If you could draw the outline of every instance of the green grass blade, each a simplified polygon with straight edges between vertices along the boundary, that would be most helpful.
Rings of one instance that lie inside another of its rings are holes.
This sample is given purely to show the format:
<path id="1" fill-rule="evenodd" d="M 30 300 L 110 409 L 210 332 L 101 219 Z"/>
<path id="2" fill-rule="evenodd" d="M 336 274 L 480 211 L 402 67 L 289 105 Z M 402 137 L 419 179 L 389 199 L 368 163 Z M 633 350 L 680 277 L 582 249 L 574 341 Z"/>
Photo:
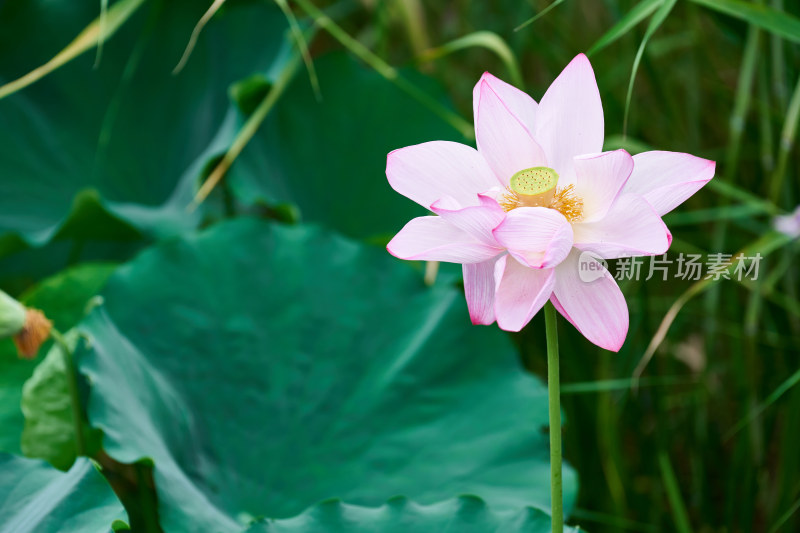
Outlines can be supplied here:
<path id="1" fill-rule="evenodd" d="M 0 87 L 0 99 L 22 89 L 35 82 L 87 51 L 104 42 L 113 35 L 126 20 L 143 4 L 145 0 L 121 0 L 88 25 L 74 40 L 47 62 L 25 75 Z"/>
<path id="2" fill-rule="evenodd" d="M 635 57 L 629 82 L 624 111 L 623 126 L 623 135 L 627 135 L 627 127 L 629 114 L 630 104 L 632 97 L 633 87 L 640 62 L 647 44 L 649 40 L 658 29 L 667 17 L 676 3 L 676 0 L 662 0 L 660 6 L 651 19 L 642 41 Z"/>
<path id="3" fill-rule="evenodd" d="M 223 5 L 226 0 L 215 0 L 212 4 L 202 16 L 193 29 L 186 47 L 177 65 L 173 70 L 173 74 L 178 74 L 184 67 L 192 53 L 200 34 L 205 26 Z"/>
<path id="4" fill-rule="evenodd" d="M 749 205 L 755 209 L 771 215 L 776 215 L 782 212 L 775 204 L 752 193 L 736 185 L 720 180 L 712 180 L 705 186 L 710 190 L 716 193 Z"/>
<path id="5" fill-rule="evenodd" d="M 771 101 L 767 68 L 767 64 L 762 61 L 759 66 L 758 77 L 758 85 L 757 108 L 760 161 L 762 172 L 766 175 L 772 174 L 774 170 L 775 164 L 773 152 L 775 144 L 772 130 Z"/>
<path id="6" fill-rule="evenodd" d="M 524 28 L 531 24 L 546 14 L 551 10 L 556 7 L 560 4 L 564 2 L 564 0 L 556 0 L 553 2 L 544 9 L 531 18 L 527 20 L 515 28 L 514 31 L 519 31 Z"/>
<path id="7" fill-rule="evenodd" d="M 800 43 L 800 19 L 785 12 L 767 6 L 750 3 L 739 0 L 692 0 L 693 2 L 718 12 L 738 18 L 794 43 Z"/>
<path id="8" fill-rule="evenodd" d="M 662 0 L 644 0 L 639 3 L 625 15 L 611 28 L 593 44 L 586 54 L 590 57 L 622 37 L 642 21 L 653 13 L 659 6 Z"/>
<path id="9" fill-rule="evenodd" d="M 776 523 L 769 531 L 769 533 L 777 533 L 780 529 L 792 516 L 796 512 L 800 509 L 800 499 L 795 504 L 782 515 Z"/>
<path id="10" fill-rule="evenodd" d="M 798 124 L 800 120 L 800 77 L 799 77 L 789 105 L 781 134 L 776 167 L 770 183 L 769 199 L 775 204 L 781 195 L 789 158 L 796 136 Z"/>
<path id="11" fill-rule="evenodd" d="M 691 226 L 703 223 L 718 221 L 725 221 L 750 218 L 754 216 L 764 214 L 765 210 L 762 204 L 745 204 L 743 205 L 725 205 L 691 211 L 683 211 L 669 214 L 666 220 L 669 227 L 687 226 Z M 712 249 L 723 249 L 723 247 L 717 246 Z"/>
<path id="12" fill-rule="evenodd" d="M 752 411 L 749 415 L 738 422 L 725 436 L 725 440 L 729 439 L 759 416 L 776 401 L 800 382 L 800 369 L 794 373 L 772 392 L 762 404 Z"/>
<path id="13" fill-rule="evenodd" d="M 395 0 L 394 3 L 407 32 L 409 42 L 414 53 L 418 55 L 430 47 L 430 38 L 427 29 L 425 9 L 422 0 Z"/>
<path id="14" fill-rule="evenodd" d="M 741 66 L 738 78 L 733 112 L 729 122 L 729 140 L 726 158 L 725 181 L 733 181 L 738 168 L 739 155 L 746 116 L 750 108 L 751 97 L 755 78 L 758 55 L 760 44 L 760 33 L 756 26 L 751 25 L 749 29 Z"/>
<path id="15" fill-rule="evenodd" d="M 663 451 L 659 453 L 658 460 L 664 486 L 672 510 L 675 523 L 675 529 L 680 533 L 691 533 L 691 529 L 688 516 L 673 469 L 670 462 L 668 455 Z"/>
<path id="16" fill-rule="evenodd" d="M 99 34 L 103 35 L 106 24 L 106 20 L 108 9 L 108 0 L 101 0 L 100 10 L 99 25 Z M 103 40 L 98 39 L 96 55 L 94 67 L 95 68 L 99 67 L 101 60 L 103 48 Z"/>
<path id="17" fill-rule="evenodd" d="M 561 394 L 586 394 L 630 390 L 636 386 L 640 387 L 674 385 L 685 385 L 694 383 L 695 380 L 681 376 L 662 376 L 660 377 L 653 377 L 643 378 L 637 381 L 632 378 L 611 379 L 596 381 L 563 384 L 561 387 Z"/>
<path id="18" fill-rule="evenodd" d="M 510 76 L 513 85 L 524 90 L 524 84 L 518 60 L 504 39 L 495 33 L 488 31 L 478 31 L 464 36 L 437 47 L 427 50 L 420 55 L 419 60 L 423 62 L 431 61 L 445 56 L 457 51 L 473 47 L 478 47 L 486 49 L 497 55 L 504 64 Z"/>
<path id="19" fill-rule="evenodd" d="M 318 102 L 322 100 L 321 90 L 318 79 L 306 40 L 294 14 L 289 7 L 286 0 L 275 0 L 281 10 L 289 23 L 295 41 L 301 53 L 315 97 Z"/>

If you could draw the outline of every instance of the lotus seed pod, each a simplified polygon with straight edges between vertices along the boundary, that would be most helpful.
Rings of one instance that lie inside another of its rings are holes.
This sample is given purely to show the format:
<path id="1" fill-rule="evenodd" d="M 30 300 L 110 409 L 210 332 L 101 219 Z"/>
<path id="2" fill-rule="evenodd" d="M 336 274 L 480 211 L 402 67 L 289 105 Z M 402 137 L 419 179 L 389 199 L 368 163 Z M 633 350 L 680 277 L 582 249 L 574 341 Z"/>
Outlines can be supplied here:
<path id="1" fill-rule="evenodd" d="M 517 195 L 519 202 L 522 206 L 535 207 L 548 207 L 552 200 L 556 191 L 556 187 L 558 180 L 558 175 L 553 169 L 546 167 L 534 167 L 517 172 L 510 179 L 510 190 Z"/>

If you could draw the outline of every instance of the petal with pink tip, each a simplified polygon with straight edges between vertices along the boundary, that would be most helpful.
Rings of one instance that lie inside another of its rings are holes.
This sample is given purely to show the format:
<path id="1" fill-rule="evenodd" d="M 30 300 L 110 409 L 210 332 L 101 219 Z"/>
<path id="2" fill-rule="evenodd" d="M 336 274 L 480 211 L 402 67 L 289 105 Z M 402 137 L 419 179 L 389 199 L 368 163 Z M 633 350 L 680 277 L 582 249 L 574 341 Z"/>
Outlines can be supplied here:
<path id="1" fill-rule="evenodd" d="M 387 246 L 389 253 L 401 259 L 435 261 L 459 263 L 475 263 L 487 260 L 498 254 L 498 249 L 481 241 L 438 216 L 426 216 L 412 219 L 405 226 L 390 242 Z"/>
<path id="2" fill-rule="evenodd" d="M 495 320 L 494 306 L 495 292 L 494 270 L 497 257 L 484 262 L 467 264 L 462 266 L 465 295 L 472 323 L 476 325 L 491 325 Z"/>
<path id="3" fill-rule="evenodd" d="M 477 125 L 478 121 L 480 94 L 482 82 L 486 82 L 489 86 L 499 97 L 506 105 L 511 113 L 515 115 L 516 117 L 529 132 L 533 132 L 535 121 L 536 110 L 538 105 L 533 98 L 523 91 L 503 81 L 489 73 L 485 72 L 473 89 L 473 104 L 474 120 Z"/>
<path id="4" fill-rule="evenodd" d="M 712 179 L 715 173 L 715 162 L 684 153 L 661 151 L 650 151 L 633 156 L 634 168 L 631 176 L 623 190 L 623 193 L 633 193 L 642 195 L 655 209 L 662 216 L 682 203 Z"/>
<path id="5" fill-rule="evenodd" d="M 574 159 L 576 178 L 576 192 L 583 201 L 583 221 L 595 221 L 604 217 L 629 178 L 634 167 L 634 160 L 626 150 L 617 150 L 599 154 L 580 156 Z"/>
<path id="6" fill-rule="evenodd" d="M 537 109 L 536 126 L 533 135 L 544 151 L 550 166 L 560 174 L 559 185 L 564 186 L 575 182 L 574 165 L 573 160 L 576 156 L 601 152 L 604 138 L 604 120 L 601 99 L 591 64 L 583 53 L 575 57 L 550 86 L 541 100 Z"/>
<path id="7" fill-rule="evenodd" d="M 476 140 L 479 151 L 502 184 L 507 185 L 512 175 L 521 170 L 537 166 L 546 166 L 546 159 L 542 150 L 527 129 L 485 79 L 484 79 L 480 84 L 478 99 L 478 112 L 476 122 Z"/>
<path id="8" fill-rule="evenodd" d="M 494 272 L 495 288 L 495 313 L 498 326 L 502 329 L 508 331 L 520 331 L 542 307 L 546 303 L 552 292 L 555 280 L 554 269 L 531 269 L 518 262 L 511 255 L 504 255 L 496 263 Z"/>
<path id="9" fill-rule="evenodd" d="M 605 217 L 599 221 L 573 224 L 574 246 L 583 251 L 591 251 L 606 259 L 645 255 L 659 255 L 665 253 L 671 244 L 671 233 L 651 205 L 639 195 L 627 194 L 620 197 L 615 201 Z"/>
<path id="10" fill-rule="evenodd" d="M 463 230 L 478 239 L 490 245 L 498 247 L 498 254 L 501 250 L 497 244 L 492 234 L 492 230 L 504 219 L 505 213 L 495 200 L 483 195 L 478 195 L 479 205 L 475 206 L 462 207 L 451 197 L 445 197 L 434 202 L 431 206 L 431 210 L 455 226 Z"/>
<path id="11" fill-rule="evenodd" d="M 626 337 L 629 325 L 628 309 L 623 295 L 610 273 L 603 268 L 601 276 L 591 281 L 581 281 L 578 270 L 580 251 L 575 250 L 556 268 L 552 302 L 558 311 L 590 341 L 600 347 L 612 351 L 619 351 Z"/>
<path id="12" fill-rule="evenodd" d="M 499 185 L 498 181 L 482 156 L 474 148 L 458 143 L 446 141 L 432 141 L 395 150 L 388 154 L 386 172 L 388 180 L 394 190 L 427 208 L 435 201 L 445 196 L 451 196 L 463 205 L 477 204 L 477 194 Z"/>
<path id="13" fill-rule="evenodd" d="M 505 218 L 492 232 L 498 243 L 509 250 L 516 260 L 528 267 L 535 268 L 552 268 L 562 261 L 568 254 L 573 244 L 573 232 L 572 227 L 565 217 L 556 210 L 542 207 L 522 207 L 510 211 Z"/>

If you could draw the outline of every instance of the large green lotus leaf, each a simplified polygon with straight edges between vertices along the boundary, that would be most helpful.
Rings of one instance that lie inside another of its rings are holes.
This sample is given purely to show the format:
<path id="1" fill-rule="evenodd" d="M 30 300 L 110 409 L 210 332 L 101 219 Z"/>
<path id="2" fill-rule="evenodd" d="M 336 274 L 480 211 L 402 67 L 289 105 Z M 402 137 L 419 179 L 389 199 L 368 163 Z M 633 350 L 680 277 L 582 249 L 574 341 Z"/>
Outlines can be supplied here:
<path id="1" fill-rule="evenodd" d="M 231 133 L 219 130 L 228 108 L 228 88 L 231 83 L 256 71 L 265 71 L 275 57 L 284 39 L 285 18 L 271 2 L 232 2 L 207 25 L 183 71 L 173 74 L 194 26 L 208 7 L 208 3 L 186 0 L 152 0 L 143 5 L 104 46 L 98 67 L 94 68 L 96 54 L 91 51 L 0 103 L 0 233 L 18 234 L 28 243 L 40 245 L 57 236 L 104 240 L 138 231 L 158 237 L 196 226 L 201 214 L 186 212 L 198 178 L 209 157 L 228 144 Z M 99 14 L 100 3 L 59 0 L 9 0 L 0 5 L 0 82 L 13 80 L 51 58 Z"/>
<path id="2" fill-rule="evenodd" d="M 315 59 L 322 95 L 321 101 L 316 100 L 306 76 L 298 74 L 254 138 L 236 161 L 229 175 L 230 182 L 237 196 L 245 202 L 286 202 L 298 205 L 304 220 L 320 223 L 356 238 L 370 238 L 385 242 L 411 218 L 424 214 L 425 210 L 392 190 L 385 176 L 386 156 L 393 149 L 437 139 L 465 142 L 457 130 L 390 82 L 344 53 L 331 53 Z M 447 108 L 452 107 L 442 88 L 424 76 L 409 70 L 407 74 L 418 87 Z"/>
<path id="3" fill-rule="evenodd" d="M 233 531 L 257 517 L 288 518 L 322 500 L 336 497 L 355 505 L 376 506 L 399 494 L 426 505 L 464 494 L 477 494 L 499 511 L 549 505 L 549 467 L 547 437 L 547 394 L 542 382 L 522 370 L 510 341 L 500 330 L 471 326 L 462 293 L 448 286 L 426 288 L 418 274 L 383 251 L 313 228 L 272 225 L 252 219 L 221 224 L 197 236 L 160 244 L 117 271 L 104 291 L 105 304 L 81 323 L 92 347 L 79 355 L 79 365 L 91 384 L 88 408 L 90 423 L 104 432 L 103 449 L 125 464 L 147 456 L 154 460 L 162 523 L 167 531 Z M 575 472 L 565 467 L 565 507 L 571 508 L 576 494 Z"/>
<path id="4" fill-rule="evenodd" d="M 494 512 L 482 499 L 472 496 L 463 496 L 430 505 L 420 505 L 403 498 L 395 498 L 378 508 L 351 505 L 335 500 L 322 502 L 296 517 L 280 520 L 263 519 L 248 528 L 248 533 L 305 533 L 309 532 L 374 533 L 495 533 L 551 533 L 551 517 L 542 510 L 529 507 L 519 511 Z M 579 529 L 568 527 L 564 529 L 569 533 L 577 533 Z"/>
<path id="5" fill-rule="evenodd" d="M 68 472 L 62 472 L 39 460 L 27 459 L 0 452 L 0 533 L 37 533 L 44 532 L 77 533 L 109 532 L 113 521 L 118 519 L 127 520 L 123 507 L 103 477 L 89 459 L 79 458 Z"/>
<path id="6" fill-rule="evenodd" d="M 22 389 L 21 407 L 25 420 L 21 441 L 22 452 L 28 457 L 44 459 L 60 470 L 67 470 L 74 463 L 79 451 L 77 444 L 73 407 L 70 391 L 70 376 L 62 346 L 53 344 L 44 359 L 38 365 L 31 376 L 25 383 Z M 98 449 L 100 436 L 97 431 L 82 423 L 83 438 L 86 447 L 82 453 L 91 456 Z M 81 340 L 76 330 L 71 330 L 63 337 L 72 352 Z"/>
<path id="7" fill-rule="evenodd" d="M 75 267 L 44 281 L 22 296 L 22 301 L 28 306 L 43 310 L 59 330 L 65 331 L 72 327 L 84 316 L 87 303 L 102 287 L 116 266 L 105 263 L 95 263 Z M 47 344 L 41 349 L 39 358 L 35 360 L 24 360 L 17 357 L 16 349 L 10 339 L 2 339 L 0 343 L 0 425 L 3 429 L 0 433 L 0 450 L 16 453 L 20 453 L 20 439 L 24 422 L 20 404 L 23 384 L 31 375 L 34 369 L 47 351 Z"/>

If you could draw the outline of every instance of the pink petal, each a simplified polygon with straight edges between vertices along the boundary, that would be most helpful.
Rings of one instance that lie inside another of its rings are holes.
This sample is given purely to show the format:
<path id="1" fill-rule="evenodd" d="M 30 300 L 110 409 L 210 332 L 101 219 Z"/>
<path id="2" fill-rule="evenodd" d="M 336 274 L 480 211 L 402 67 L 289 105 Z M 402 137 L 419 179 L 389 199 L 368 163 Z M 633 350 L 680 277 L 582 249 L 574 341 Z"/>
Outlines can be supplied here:
<path id="1" fill-rule="evenodd" d="M 574 246 L 583 251 L 591 251 L 606 259 L 631 256 L 648 255 L 659 255 L 665 253 L 671 244 L 671 234 L 659 216 L 650 204 L 640 196 L 627 194 L 620 197 L 615 201 L 605 217 L 595 222 L 573 224 Z"/>
<path id="2" fill-rule="evenodd" d="M 494 271 L 497 257 L 480 263 L 466 264 L 462 265 L 465 294 L 472 323 L 476 325 L 491 325 L 495 320 L 494 308 L 495 290 Z"/>
<path id="3" fill-rule="evenodd" d="M 597 153 L 602 151 L 604 135 L 604 121 L 601 101 L 593 70 L 586 56 L 579 53 L 550 86 L 541 100 L 537 109 L 536 126 L 533 135 L 543 149 L 550 166 L 560 174 L 559 185 L 567 185 L 575 182 L 573 158 L 580 155 Z"/>
<path id="4" fill-rule="evenodd" d="M 476 137 L 478 149 L 502 184 L 507 185 L 512 175 L 521 170 L 537 166 L 546 166 L 546 160 L 543 152 L 530 133 L 485 79 L 479 83 L 478 110 L 476 122 Z"/>
<path id="5" fill-rule="evenodd" d="M 497 248 L 482 242 L 438 216 L 427 216 L 414 218 L 386 245 L 389 252 L 399 259 L 437 261 L 459 263 L 475 263 L 487 260 L 498 254 Z"/>
<path id="6" fill-rule="evenodd" d="M 585 282 L 580 279 L 578 271 L 578 263 L 581 253 L 575 250 L 557 267 L 552 302 L 558 311 L 590 341 L 602 348 L 613 351 L 619 351 L 626 337 L 629 325 L 628 309 L 623 295 L 610 273 L 604 269 L 602 276 L 592 281 Z M 585 256 L 582 260 L 587 260 Z"/>
<path id="7" fill-rule="evenodd" d="M 432 141 L 395 150 L 388 154 L 386 172 L 388 180 L 394 190 L 428 209 L 434 201 L 447 195 L 451 196 L 463 205 L 476 204 L 476 195 L 498 185 L 493 173 L 477 150 L 462 144 L 446 141 Z"/>
<path id="8" fill-rule="evenodd" d="M 600 154 L 581 156 L 574 159 L 576 178 L 576 191 L 583 201 L 583 221 L 594 221 L 604 217 L 630 176 L 634 166 L 634 160 L 626 150 L 617 150 Z"/>
<path id="9" fill-rule="evenodd" d="M 644 196 L 660 215 L 666 214 L 686 200 L 713 178 L 715 171 L 715 162 L 683 153 L 660 151 L 651 151 L 635 155 L 633 172 L 622 193 L 634 193 Z"/>
<path id="10" fill-rule="evenodd" d="M 500 328 L 507 331 L 520 331 L 544 305 L 550 296 L 554 285 L 555 277 L 553 269 L 531 269 L 519 263 L 511 255 L 504 255 L 496 263 L 494 272 L 495 288 L 495 311 L 496 319 Z"/>
<path id="11" fill-rule="evenodd" d="M 505 213 L 495 200 L 486 196 L 478 195 L 479 205 L 462 208 L 452 197 L 445 197 L 434 202 L 431 206 L 431 210 L 455 226 L 484 242 L 498 248 L 498 253 L 503 250 L 497 245 L 491 231 L 504 219 Z"/>
<path id="12" fill-rule="evenodd" d="M 477 125 L 478 121 L 480 94 L 482 82 L 486 82 L 505 104 L 509 110 L 522 124 L 529 132 L 533 132 L 534 127 L 537 104 L 534 99 L 526 93 L 486 72 L 485 72 L 473 90 L 473 102 L 474 120 Z"/>
<path id="13" fill-rule="evenodd" d="M 498 243 L 509 250 L 516 260 L 528 267 L 535 268 L 552 268 L 563 260 L 569 252 L 573 243 L 573 232 L 572 227 L 565 217 L 556 210 L 542 207 L 522 207 L 510 211 L 506 216 L 505 220 L 494 229 L 493 234 Z"/>

